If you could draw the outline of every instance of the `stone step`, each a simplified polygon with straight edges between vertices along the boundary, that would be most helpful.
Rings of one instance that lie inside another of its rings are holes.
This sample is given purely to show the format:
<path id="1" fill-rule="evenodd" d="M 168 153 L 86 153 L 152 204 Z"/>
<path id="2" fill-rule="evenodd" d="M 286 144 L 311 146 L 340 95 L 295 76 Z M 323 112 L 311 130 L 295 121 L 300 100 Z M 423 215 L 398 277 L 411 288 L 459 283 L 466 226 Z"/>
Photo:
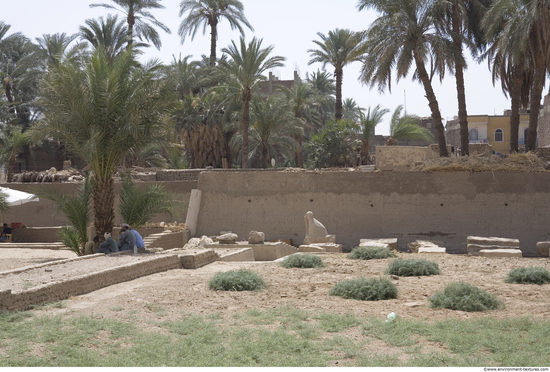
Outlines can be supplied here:
<path id="1" fill-rule="evenodd" d="M 541 241 L 543 242 L 539 242 L 536 244 L 537 248 L 537 252 L 539 257 L 549 257 L 550 245 L 550 241 Z"/>
<path id="2" fill-rule="evenodd" d="M 520 249 L 492 249 L 490 250 L 482 250 L 479 252 L 481 257 L 516 257 L 520 258 L 522 257 L 522 253 Z"/>
<path id="3" fill-rule="evenodd" d="M 518 239 L 501 238 L 495 237 L 487 237 L 471 236 L 467 236 L 467 244 L 485 245 L 492 246 L 498 246 L 515 247 L 519 248 L 520 244 Z"/>
<path id="4" fill-rule="evenodd" d="M 360 243 L 359 245 L 360 247 L 367 246 L 386 246 L 391 250 L 397 251 L 397 238 L 385 238 L 381 239 L 360 239 Z"/>

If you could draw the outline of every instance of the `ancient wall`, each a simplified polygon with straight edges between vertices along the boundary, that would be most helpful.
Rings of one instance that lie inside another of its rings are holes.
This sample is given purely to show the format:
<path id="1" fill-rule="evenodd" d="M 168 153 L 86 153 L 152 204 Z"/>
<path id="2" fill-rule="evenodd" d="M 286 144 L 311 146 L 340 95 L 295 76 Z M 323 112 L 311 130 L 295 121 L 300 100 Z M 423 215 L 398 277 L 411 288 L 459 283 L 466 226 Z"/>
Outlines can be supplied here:
<path id="1" fill-rule="evenodd" d="M 377 146 L 376 149 L 375 156 L 376 168 L 382 170 L 405 171 L 415 165 L 415 162 L 424 161 L 438 157 L 438 154 L 435 153 L 428 147 L 398 146 Z"/>
<path id="2" fill-rule="evenodd" d="M 55 216 L 51 214 L 54 206 L 52 201 L 42 198 L 37 202 L 31 202 L 23 205 L 11 207 L 10 211 L 4 214 L 5 223 L 20 222 L 28 226 L 37 227 L 42 227 L 63 226 L 69 223 L 61 211 Z M 60 192 L 70 194 L 76 193 L 82 184 L 72 183 L 39 184 L 7 183 L 0 186 L 31 193 L 37 188 L 44 187 L 54 188 Z M 172 182 L 141 182 L 137 184 L 140 186 L 146 186 L 154 184 L 160 184 L 164 185 L 166 189 L 175 193 L 181 194 L 186 203 L 191 189 L 196 188 L 197 181 L 174 181 Z M 119 199 L 120 183 L 115 183 L 115 211 L 116 215 L 115 222 L 120 225 L 123 222 L 117 212 Z M 153 218 L 152 222 L 159 222 L 164 221 L 168 222 L 170 218 L 168 214 L 159 214 Z M 184 221 L 186 214 L 186 209 L 181 211 L 180 215 L 173 217 L 178 221 Z"/>
<path id="3" fill-rule="evenodd" d="M 536 256 L 536 242 L 550 240 L 550 173 L 470 173 L 466 172 L 444 173 L 397 172 L 334 172 L 201 173 L 198 184 L 202 195 L 196 235 L 216 235 L 221 231 L 234 231 L 240 238 L 247 237 L 251 230 L 266 232 L 266 240 L 279 239 L 293 239 L 295 244 L 301 243 L 305 236 L 304 214 L 310 209 L 346 249 L 358 245 L 361 238 L 398 238 L 399 249 L 404 250 L 408 242 L 427 239 L 443 241 L 450 252 L 465 253 L 466 235 L 519 238 L 524 255 Z"/>

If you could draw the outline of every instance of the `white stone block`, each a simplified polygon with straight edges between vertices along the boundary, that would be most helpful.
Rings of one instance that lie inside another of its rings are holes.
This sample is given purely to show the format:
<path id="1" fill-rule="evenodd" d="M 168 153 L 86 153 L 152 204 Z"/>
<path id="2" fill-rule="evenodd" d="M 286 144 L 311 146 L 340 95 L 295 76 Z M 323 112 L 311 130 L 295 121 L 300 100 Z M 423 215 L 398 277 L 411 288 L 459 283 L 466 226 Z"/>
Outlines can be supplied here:
<path id="1" fill-rule="evenodd" d="M 482 250 L 479 252 L 481 257 L 517 257 L 521 258 L 522 254 L 521 250 L 517 249 L 492 249 L 490 250 Z"/>

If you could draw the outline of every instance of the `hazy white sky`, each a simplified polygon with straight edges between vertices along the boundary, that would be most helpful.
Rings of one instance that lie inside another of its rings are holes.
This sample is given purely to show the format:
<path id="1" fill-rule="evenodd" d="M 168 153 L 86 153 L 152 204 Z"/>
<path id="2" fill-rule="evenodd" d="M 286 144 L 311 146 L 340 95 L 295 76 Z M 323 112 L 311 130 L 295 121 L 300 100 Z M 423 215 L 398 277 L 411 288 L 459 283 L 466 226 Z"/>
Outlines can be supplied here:
<path id="1" fill-rule="evenodd" d="M 311 40 L 318 40 L 317 31 L 325 34 L 336 28 L 346 28 L 356 31 L 365 30 L 376 17 L 376 13 L 372 11 L 356 11 L 357 0 L 242 0 L 246 16 L 255 31 L 245 29 L 247 41 L 255 36 L 263 39 L 263 46 L 274 45 L 274 54 L 286 57 L 285 67 L 272 71 L 282 80 L 292 79 L 294 69 L 299 71 L 301 78 L 323 66 L 318 63 L 308 66 L 310 56 L 307 50 L 317 47 Z M 89 3 L 108 2 L 110 0 L 19 0 L 13 1 L 1 0 L 0 19 L 12 26 L 9 33 L 20 32 L 34 40 L 43 34 L 65 32 L 69 34 L 76 33 L 86 19 L 98 17 L 114 11 L 101 8 L 89 8 Z M 355 99 L 362 108 L 379 105 L 392 111 L 399 105 L 404 103 L 405 95 L 407 113 L 430 117 L 430 112 L 422 85 L 412 81 L 413 68 L 408 77 L 398 83 L 392 81 L 392 93 L 387 92 L 380 94 L 376 88 L 372 90 L 358 82 L 360 63 L 356 62 L 344 68 L 343 97 Z M 160 30 L 163 45 L 160 52 L 153 47 L 147 49 L 144 59 L 157 58 L 169 63 L 174 55 L 191 55 L 198 60 L 202 54 L 209 55 L 209 31 L 203 36 L 200 30 L 193 41 L 188 37 L 182 46 L 177 32 L 181 19 L 179 15 L 179 0 L 161 0 L 166 9 L 152 11 L 155 17 L 171 29 L 171 36 Z M 465 75 L 467 106 L 469 115 L 501 115 L 511 104 L 502 93 L 499 81 L 495 89 L 492 84 L 491 75 L 486 62 L 479 65 L 471 61 Z M 454 76 L 447 74 L 441 85 L 434 77 L 434 88 L 444 119 L 452 119 L 457 113 L 456 88 Z M 238 39 L 240 35 L 236 29 L 232 31 L 227 21 L 222 21 L 218 28 L 218 57 L 222 47 L 227 46 L 232 39 Z M 388 134 L 390 114 L 386 114 L 384 122 L 376 130 L 376 134 Z M 327 70 L 333 72 L 332 68 L 327 65 Z"/>

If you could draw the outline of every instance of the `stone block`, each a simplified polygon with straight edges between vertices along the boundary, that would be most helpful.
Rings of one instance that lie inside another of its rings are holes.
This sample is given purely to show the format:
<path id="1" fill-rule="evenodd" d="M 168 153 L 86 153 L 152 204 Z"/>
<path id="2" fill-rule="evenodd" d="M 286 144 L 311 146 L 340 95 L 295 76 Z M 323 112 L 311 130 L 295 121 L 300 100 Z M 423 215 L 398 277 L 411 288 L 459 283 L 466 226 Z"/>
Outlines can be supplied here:
<path id="1" fill-rule="evenodd" d="M 227 254 L 221 256 L 221 261 L 230 262 L 248 262 L 255 261 L 254 252 L 252 248 L 246 248 L 242 249 L 239 249 Z"/>
<path id="2" fill-rule="evenodd" d="M 318 246 L 316 245 L 300 245 L 298 249 L 299 252 L 326 252 L 326 249 Z"/>
<path id="3" fill-rule="evenodd" d="M 265 241 L 265 235 L 263 232 L 251 231 L 249 234 L 248 244 L 263 244 Z"/>
<path id="4" fill-rule="evenodd" d="M 227 233 L 219 236 L 215 239 L 221 244 L 235 244 L 236 240 L 238 239 L 238 235 L 233 233 Z"/>
<path id="5" fill-rule="evenodd" d="M 515 247 L 519 248 L 520 243 L 518 239 L 501 238 L 495 237 L 487 237 L 471 236 L 467 236 L 467 244 L 485 245 L 492 246 L 498 246 Z"/>
<path id="6" fill-rule="evenodd" d="M 410 249 L 412 253 L 446 253 L 446 248 L 440 246 L 429 241 L 426 241 L 418 240 L 407 244 L 409 249 Z"/>
<path id="7" fill-rule="evenodd" d="M 522 253 L 520 249 L 491 249 L 489 250 L 482 250 L 479 252 L 481 257 L 517 257 L 521 258 L 522 257 Z"/>
<path id="8" fill-rule="evenodd" d="M 359 246 L 386 246 L 390 249 L 394 251 L 397 251 L 397 246 L 398 248 L 397 238 L 386 238 L 384 239 L 360 239 L 360 243 Z"/>
<path id="9" fill-rule="evenodd" d="M 536 244 L 537 248 L 537 255 L 540 257 L 549 257 L 550 243 L 550 241 L 542 241 L 544 242 L 539 242 Z"/>
<path id="10" fill-rule="evenodd" d="M 479 252 L 482 250 L 503 249 L 508 249 L 512 248 L 508 246 L 496 245 L 486 245 L 472 244 L 468 244 L 467 247 L 467 251 L 468 255 L 479 256 Z"/>
<path id="11" fill-rule="evenodd" d="M 431 247 L 419 247 L 417 253 L 446 253 L 446 248 L 433 245 L 435 246 Z"/>

